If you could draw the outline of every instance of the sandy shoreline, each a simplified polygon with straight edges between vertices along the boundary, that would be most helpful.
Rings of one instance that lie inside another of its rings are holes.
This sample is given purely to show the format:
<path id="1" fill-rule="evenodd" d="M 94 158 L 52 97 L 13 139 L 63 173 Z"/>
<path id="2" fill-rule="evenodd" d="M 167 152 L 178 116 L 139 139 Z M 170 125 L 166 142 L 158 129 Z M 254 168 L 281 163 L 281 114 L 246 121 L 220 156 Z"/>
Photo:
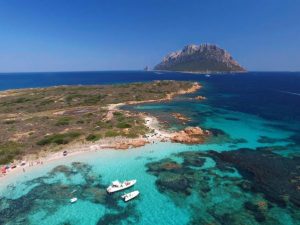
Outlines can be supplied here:
<path id="1" fill-rule="evenodd" d="M 81 154 L 87 154 L 91 152 L 100 151 L 111 150 L 118 151 L 113 147 L 109 145 L 118 141 L 131 140 L 127 138 L 115 138 L 106 138 L 103 140 L 92 143 L 88 143 L 84 144 L 79 143 L 73 144 L 67 147 L 65 147 L 59 151 L 54 153 L 49 153 L 45 156 L 40 156 L 35 159 L 31 159 L 32 155 L 27 158 L 25 156 L 23 160 L 27 163 L 22 166 L 17 164 L 17 167 L 13 169 L 8 169 L 6 175 L 0 174 L 0 181 L 5 182 L 9 177 L 17 174 L 22 173 L 26 174 L 26 172 L 39 167 L 56 160 L 64 158 L 69 158 L 69 157 Z M 146 135 L 146 138 L 143 138 L 148 142 L 145 144 L 152 144 L 156 142 L 162 141 L 166 141 L 170 137 L 170 133 L 159 128 L 159 122 L 156 117 L 148 116 L 144 116 L 145 123 L 152 132 Z M 63 150 L 68 152 L 67 156 L 63 156 Z"/>
<path id="2" fill-rule="evenodd" d="M 138 146 L 130 145 L 126 148 L 140 147 L 146 144 L 152 144 L 156 142 L 166 141 L 170 141 L 171 133 L 167 131 L 162 129 L 158 120 L 156 117 L 143 114 L 142 115 L 145 121 L 145 125 L 148 127 L 151 132 L 144 137 L 132 139 L 119 137 L 113 138 L 105 138 L 101 140 L 97 141 L 93 143 L 75 143 L 70 145 L 63 148 L 59 151 L 54 153 L 49 152 L 42 156 L 25 156 L 22 160 L 26 162 L 25 165 L 17 165 L 17 167 L 13 169 L 8 169 L 6 175 L 0 174 L 0 181 L 3 182 L 7 181 L 10 176 L 13 176 L 19 173 L 24 173 L 25 175 L 27 171 L 42 166 L 47 163 L 63 158 L 67 158 L 76 155 L 80 154 L 84 154 L 95 151 L 110 150 L 116 150 L 116 143 L 133 142 L 143 141 L 143 143 L 136 144 Z M 195 92 L 201 88 L 201 86 L 199 83 L 195 82 L 192 87 L 186 90 L 182 90 L 168 94 L 165 98 L 160 99 L 156 100 L 134 101 L 124 102 L 126 103 L 111 104 L 107 106 L 108 112 L 106 119 L 111 119 L 113 112 L 120 111 L 124 111 L 119 108 L 125 105 L 139 104 L 155 102 L 167 101 L 171 100 L 178 95 L 182 95 Z M 63 157 L 63 151 L 67 151 L 68 155 Z M 124 148 L 118 148 L 121 149 L 126 149 Z"/>

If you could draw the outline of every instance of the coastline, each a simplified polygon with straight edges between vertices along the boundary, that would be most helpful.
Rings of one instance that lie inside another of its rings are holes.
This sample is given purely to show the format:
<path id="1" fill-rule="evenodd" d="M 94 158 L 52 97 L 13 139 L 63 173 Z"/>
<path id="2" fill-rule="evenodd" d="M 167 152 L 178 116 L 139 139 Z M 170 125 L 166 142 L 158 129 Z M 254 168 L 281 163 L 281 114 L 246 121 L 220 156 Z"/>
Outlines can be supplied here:
<path id="1" fill-rule="evenodd" d="M 170 141 L 171 135 L 172 133 L 162 129 L 158 120 L 156 117 L 142 113 L 138 114 L 144 119 L 146 125 L 150 131 L 145 137 L 133 138 L 122 138 L 124 137 L 106 138 L 102 139 L 93 143 L 82 143 L 76 142 L 64 147 L 56 152 L 43 152 L 38 155 L 28 155 L 24 157 L 18 162 L 25 161 L 25 165 L 17 165 L 17 167 L 13 169 L 8 169 L 4 175 L 0 173 L 0 181 L 4 182 L 8 180 L 8 178 L 18 173 L 26 173 L 26 170 L 31 170 L 50 162 L 63 158 L 65 158 L 80 154 L 86 154 L 94 151 L 105 150 L 125 150 L 131 148 L 141 147 L 147 144 L 153 144 L 156 142 L 165 142 Z M 172 100 L 175 96 L 187 94 L 195 92 L 202 87 L 198 82 L 194 82 L 192 87 L 186 90 L 181 90 L 167 94 L 166 97 L 159 99 L 155 100 L 133 101 L 124 102 L 124 103 L 111 104 L 107 106 L 108 111 L 107 116 L 108 120 L 110 116 L 113 116 L 113 112 L 120 111 L 124 111 L 119 107 L 126 105 L 140 104 L 156 102 L 168 101 Z M 62 155 L 64 151 L 68 152 L 67 156 Z"/>
<path id="2" fill-rule="evenodd" d="M 208 74 L 215 75 L 234 74 L 242 74 L 250 72 L 246 70 L 247 71 L 179 71 L 163 70 L 151 70 L 154 72 L 164 73 L 173 72 L 187 74 L 204 75 Z"/>

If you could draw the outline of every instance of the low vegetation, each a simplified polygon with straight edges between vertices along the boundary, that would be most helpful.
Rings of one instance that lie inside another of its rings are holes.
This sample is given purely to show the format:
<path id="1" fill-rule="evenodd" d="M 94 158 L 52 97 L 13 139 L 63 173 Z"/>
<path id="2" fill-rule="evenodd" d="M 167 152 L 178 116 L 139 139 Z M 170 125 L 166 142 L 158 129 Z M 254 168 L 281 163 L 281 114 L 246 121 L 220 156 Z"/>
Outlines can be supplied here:
<path id="1" fill-rule="evenodd" d="M 0 164 L 4 164 L 8 163 L 19 156 L 20 156 L 21 152 L 21 149 L 22 145 L 18 143 L 12 141 L 8 141 L 0 144 Z"/>
<path id="2" fill-rule="evenodd" d="M 78 132 L 67 132 L 69 133 L 56 134 L 48 135 L 44 137 L 44 138 L 37 142 L 37 145 L 43 146 L 46 145 L 55 144 L 60 145 L 67 144 L 76 138 L 80 136 L 80 133 Z"/>
<path id="3" fill-rule="evenodd" d="M 89 134 L 86 138 L 87 141 L 93 141 L 93 142 L 98 140 L 102 137 L 98 134 Z"/>
<path id="4" fill-rule="evenodd" d="M 0 165 L 19 158 L 26 154 L 36 154 L 43 150 L 51 150 L 52 147 L 66 145 L 77 141 L 84 142 L 94 142 L 106 137 L 115 137 L 119 136 L 133 138 L 143 136 L 148 132 L 148 128 L 144 125 L 144 120 L 138 114 L 119 111 L 114 112 L 112 116 L 108 117 L 107 105 L 131 101 L 153 100 L 163 98 L 168 94 L 172 92 L 190 88 L 192 84 L 191 82 L 171 81 L 157 81 L 148 83 L 138 83 L 115 85 L 79 86 L 64 86 L 45 88 L 13 90 L 0 93 L 0 119 L 1 123 L 0 136 Z"/>

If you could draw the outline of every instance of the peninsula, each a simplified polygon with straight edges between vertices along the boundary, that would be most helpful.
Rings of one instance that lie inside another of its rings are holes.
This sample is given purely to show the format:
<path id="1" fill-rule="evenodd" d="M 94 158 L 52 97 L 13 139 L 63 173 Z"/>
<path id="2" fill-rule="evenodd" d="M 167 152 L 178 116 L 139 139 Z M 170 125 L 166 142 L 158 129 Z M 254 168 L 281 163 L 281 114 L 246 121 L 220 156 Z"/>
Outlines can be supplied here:
<path id="1" fill-rule="evenodd" d="M 0 119 L 1 123 L 0 138 L 0 165 L 23 159 L 30 156 L 34 158 L 43 157 L 50 153 L 62 151 L 75 145 L 80 146 L 97 143 L 97 148 L 106 148 L 125 149 L 144 145 L 151 140 L 147 137 L 159 136 L 177 142 L 197 142 L 202 141 L 202 137 L 197 140 L 197 135 L 202 134 L 198 129 L 194 129 L 196 133 L 191 129 L 184 133 L 184 137 L 180 139 L 178 132 L 173 135 L 160 133 L 154 134 L 156 119 L 141 113 L 120 110 L 119 107 L 126 104 L 134 104 L 169 100 L 178 95 L 194 92 L 201 87 L 198 83 L 181 81 L 155 81 L 148 83 L 137 83 L 114 85 L 72 86 L 61 86 L 45 88 L 11 90 L 0 92 Z M 189 135 L 193 140 L 189 141 Z"/>
<path id="2" fill-rule="evenodd" d="M 215 45 L 209 44 L 203 44 L 199 45 L 189 45 L 185 46 L 182 50 L 170 53 L 165 57 L 163 59 L 159 64 L 154 67 L 154 70 L 169 71 L 191 72 L 196 73 L 211 73 L 234 72 L 245 72 L 246 70 L 235 61 L 231 55 L 225 50 Z"/>

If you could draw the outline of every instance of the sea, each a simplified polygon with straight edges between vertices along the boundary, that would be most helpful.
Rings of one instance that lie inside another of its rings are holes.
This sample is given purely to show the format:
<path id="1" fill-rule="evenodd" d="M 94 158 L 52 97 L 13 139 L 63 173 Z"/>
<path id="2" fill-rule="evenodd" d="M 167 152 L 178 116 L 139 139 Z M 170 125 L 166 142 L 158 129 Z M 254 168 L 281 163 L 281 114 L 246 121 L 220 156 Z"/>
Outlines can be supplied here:
<path id="1" fill-rule="evenodd" d="M 79 154 L 46 163 L 20 174 L 10 177 L 0 184 L 0 224 L 14 225 L 18 224 L 57 225 L 100 225 L 110 224 L 173 225 L 196 224 L 237 225 L 270 224 L 293 225 L 300 224 L 300 101 L 300 72 L 250 72 L 238 74 L 218 74 L 214 75 L 148 71 L 103 71 L 97 72 L 14 73 L 0 74 L 0 90 L 45 87 L 61 85 L 81 85 L 114 84 L 138 82 L 148 82 L 156 80 L 184 80 L 201 82 L 202 88 L 195 93 L 179 96 L 171 101 L 127 106 L 123 108 L 127 110 L 145 112 L 157 117 L 165 129 L 180 130 L 187 126 L 198 126 L 210 130 L 213 135 L 205 144 L 190 145 L 166 142 L 155 142 L 142 147 L 123 151 L 109 150 L 97 151 L 86 154 Z M 114 180 L 122 181 L 128 179 L 137 179 L 136 185 L 128 190 L 108 195 L 105 188 Z M 122 201 L 121 195 L 134 190 L 139 190 L 140 194 L 136 199 L 126 203 Z M 191 120 L 184 124 L 171 116 L 174 112 L 184 114 Z M 198 95 L 205 96 L 206 100 L 194 100 Z M 69 203 L 72 197 L 78 198 L 77 203 Z"/>

